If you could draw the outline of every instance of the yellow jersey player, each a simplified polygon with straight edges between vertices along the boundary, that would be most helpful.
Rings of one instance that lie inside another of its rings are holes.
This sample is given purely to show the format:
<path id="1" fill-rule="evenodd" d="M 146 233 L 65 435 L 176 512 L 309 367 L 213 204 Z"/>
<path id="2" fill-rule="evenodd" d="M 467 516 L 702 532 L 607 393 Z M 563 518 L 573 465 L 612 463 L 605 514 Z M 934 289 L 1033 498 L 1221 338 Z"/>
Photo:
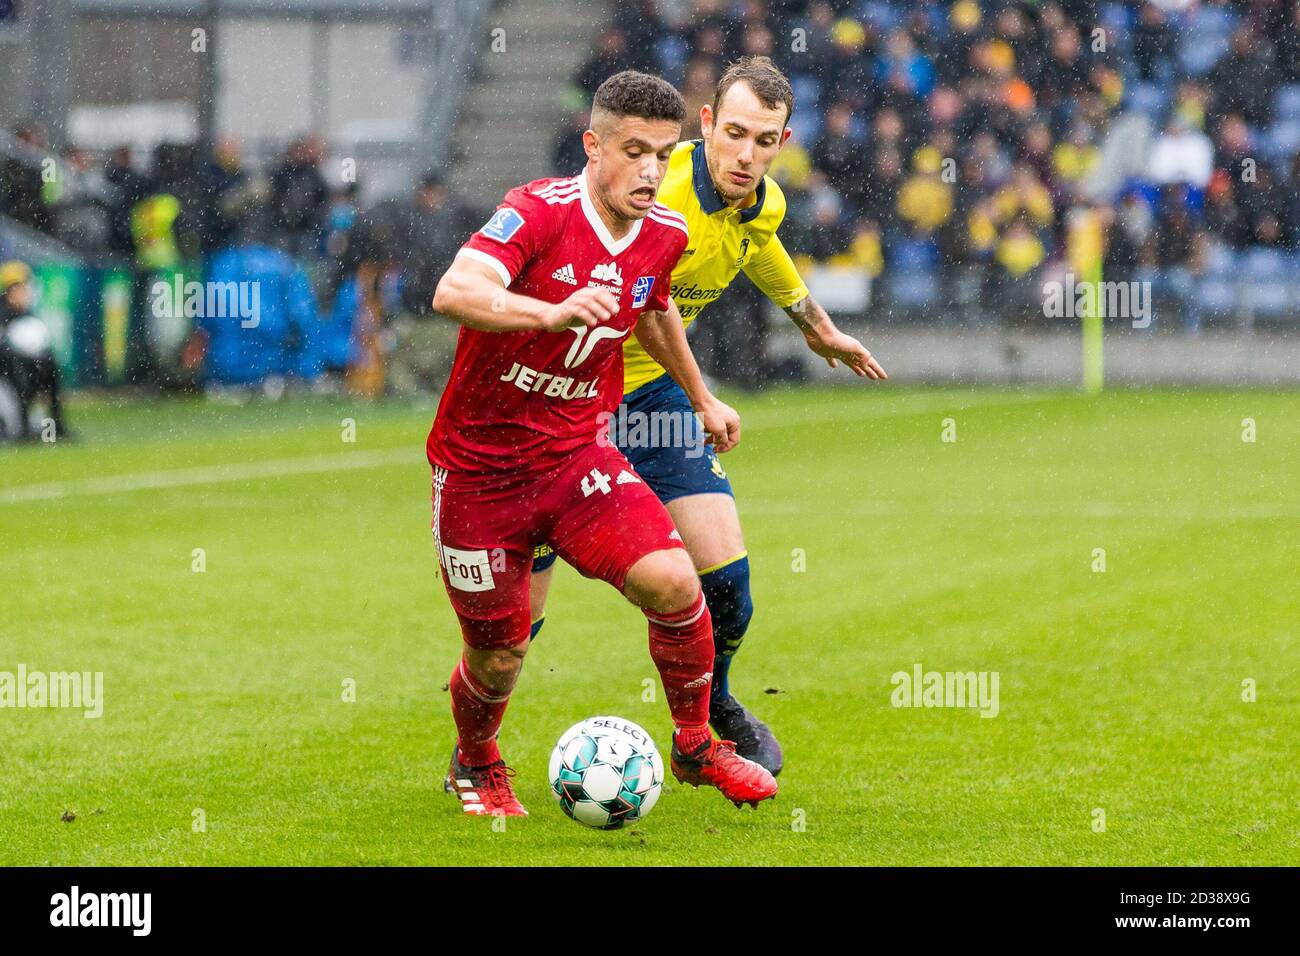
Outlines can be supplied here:
<path id="1" fill-rule="evenodd" d="M 734 62 L 719 80 L 713 104 L 701 107 L 702 139 L 677 145 L 656 198 L 686 219 L 690 240 L 671 276 L 671 301 L 687 326 L 742 272 L 798 326 L 811 350 L 834 367 L 840 362 L 867 379 L 886 379 L 884 370 L 858 340 L 840 331 L 811 296 L 777 235 L 787 207 L 781 188 L 765 173 L 788 138 L 793 95 L 788 79 L 764 56 Z M 721 738 L 736 742 L 737 752 L 778 774 L 784 759 L 772 731 L 729 694 L 730 665 L 743 640 L 753 612 L 747 555 L 732 489 L 715 451 L 727 451 L 739 437 L 738 416 L 708 393 L 697 368 L 673 368 L 671 375 L 635 340 L 624 345 L 624 399 L 610 424 L 610 437 L 668 509 L 695 565 L 714 623 L 716 649 L 709 720 Z M 544 546 L 535 552 L 532 592 L 533 636 L 540 630 L 555 556 Z M 692 409 L 701 410 L 702 429 Z"/>

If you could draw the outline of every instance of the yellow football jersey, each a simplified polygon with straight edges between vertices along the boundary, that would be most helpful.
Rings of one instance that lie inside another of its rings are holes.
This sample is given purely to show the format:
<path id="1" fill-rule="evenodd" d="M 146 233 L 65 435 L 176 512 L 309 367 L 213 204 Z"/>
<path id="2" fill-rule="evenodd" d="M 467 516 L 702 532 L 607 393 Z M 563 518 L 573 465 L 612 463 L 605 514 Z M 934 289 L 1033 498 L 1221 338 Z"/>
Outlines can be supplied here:
<path id="1" fill-rule="evenodd" d="M 738 210 L 725 205 L 715 189 L 706 164 L 703 142 L 699 140 L 680 143 L 672 154 L 656 199 L 686 217 L 690 239 L 671 276 L 671 295 L 681 313 L 685 326 L 689 326 L 706 306 L 718 298 L 742 268 L 760 290 L 779 307 L 787 308 L 809 295 L 807 289 L 776 233 L 786 211 L 786 199 L 777 183 L 766 175 L 756 190 L 754 202 Z M 649 357 L 633 336 L 624 345 L 624 392 L 630 392 L 666 373 L 662 366 Z"/>

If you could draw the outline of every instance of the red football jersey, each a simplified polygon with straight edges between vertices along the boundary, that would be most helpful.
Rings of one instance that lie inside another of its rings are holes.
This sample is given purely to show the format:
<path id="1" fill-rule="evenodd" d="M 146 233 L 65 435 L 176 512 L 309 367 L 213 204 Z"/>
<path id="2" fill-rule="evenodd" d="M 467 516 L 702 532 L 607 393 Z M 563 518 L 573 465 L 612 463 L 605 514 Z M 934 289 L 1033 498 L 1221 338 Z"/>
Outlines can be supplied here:
<path id="1" fill-rule="evenodd" d="M 596 441 L 598 414 L 616 410 L 622 398 L 623 344 L 643 310 L 664 311 L 668 306 L 671 271 L 688 243 L 688 231 L 684 216 L 658 203 L 620 239 L 614 239 L 592 205 L 585 171 L 574 178 L 538 180 L 510 191 L 489 221 L 457 253 L 491 266 L 511 291 L 557 304 L 583 286 L 605 287 L 619 300 L 620 310 L 609 320 L 591 328 L 581 327 L 558 331 L 485 332 L 461 327 L 453 366 L 426 444 L 429 463 L 454 471 L 496 473 L 541 470 L 557 466 L 572 450 Z"/>

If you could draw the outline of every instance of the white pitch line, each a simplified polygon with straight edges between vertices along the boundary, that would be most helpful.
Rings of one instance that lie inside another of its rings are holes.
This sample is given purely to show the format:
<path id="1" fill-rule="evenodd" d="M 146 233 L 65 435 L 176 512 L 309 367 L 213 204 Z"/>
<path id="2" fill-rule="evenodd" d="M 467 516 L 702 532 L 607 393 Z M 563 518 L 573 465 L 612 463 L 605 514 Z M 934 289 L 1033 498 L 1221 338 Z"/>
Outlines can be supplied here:
<path id="1" fill-rule="evenodd" d="M 91 478 L 20 486 L 0 492 L 0 505 L 75 497 L 191 486 L 400 465 L 415 466 L 425 462 L 418 449 L 401 448 L 279 459 L 239 464 L 225 464 Z"/>
<path id="2" fill-rule="evenodd" d="M 188 468 L 124 474 L 18 486 L 0 491 L 0 505 L 211 484 L 380 467 L 425 464 L 421 448 L 415 447 L 288 458 L 238 464 L 223 464 Z M 908 406 L 861 407 L 851 404 L 746 425 L 742 413 L 742 429 L 759 430 L 848 421 L 853 422 L 989 406 L 1026 404 L 1056 397 L 1050 394 L 1028 393 L 1008 393 L 991 396 L 975 396 L 946 399 L 923 395 L 924 407 Z M 780 410 L 764 409 L 774 415 Z"/>

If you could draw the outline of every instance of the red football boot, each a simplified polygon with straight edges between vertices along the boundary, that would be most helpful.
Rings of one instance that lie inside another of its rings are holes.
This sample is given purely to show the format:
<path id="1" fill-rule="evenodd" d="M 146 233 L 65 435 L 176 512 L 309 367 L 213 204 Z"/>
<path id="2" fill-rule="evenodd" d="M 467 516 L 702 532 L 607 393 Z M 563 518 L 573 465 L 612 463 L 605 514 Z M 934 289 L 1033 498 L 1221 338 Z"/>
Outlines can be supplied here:
<path id="1" fill-rule="evenodd" d="M 458 795 L 464 812 L 475 815 L 527 816 L 527 812 L 515 795 L 510 779 L 516 772 L 500 761 L 485 767 L 473 768 L 462 765 L 458 758 L 458 748 L 454 748 L 448 775 L 444 783 L 445 791 Z"/>
<path id="2" fill-rule="evenodd" d="M 715 787 L 738 807 L 747 802 L 755 808 L 760 801 L 774 797 L 779 787 L 772 774 L 759 764 L 738 755 L 734 742 L 711 738 L 689 755 L 682 753 L 674 739 L 671 755 L 671 768 L 677 780 L 697 788 L 702 785 Z"/>

